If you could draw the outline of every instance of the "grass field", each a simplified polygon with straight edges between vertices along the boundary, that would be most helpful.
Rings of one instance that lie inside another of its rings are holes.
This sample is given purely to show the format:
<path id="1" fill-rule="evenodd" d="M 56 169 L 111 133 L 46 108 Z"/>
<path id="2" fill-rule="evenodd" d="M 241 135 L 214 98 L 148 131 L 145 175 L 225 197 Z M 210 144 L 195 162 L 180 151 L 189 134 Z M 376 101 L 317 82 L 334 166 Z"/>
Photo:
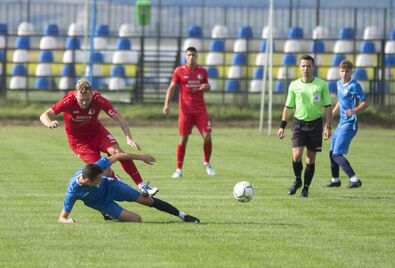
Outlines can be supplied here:
<path id="1" fill-rule="evenodd" d="M 175 217 L 132 203 L 123 203 L 125 207 L 140 214 L 144 222 L 140 224 L 121 223 L 104 221 L 100 214 L 77 203 L 71 215 L 79 221 L 73 225 L 59 224 L 57 219 L 62 206 L 64 192 L 69 178 L 82 164 L 72 153 L 67 144 L 63 129 L 49 130 L 43 127 L 0 126 L 1 175 L 0 180 L 0 267 L 395 267 L 395 147 L 393 130 L 363 127 L 352 145 L 348 158 L 364 182 L 362 189 L 346 190 L 347 180 L 342 172 L 343 184 L 340 189 L 326 189 L 322 187 L 329 179 L 328 142 L 324 143 L 324 152 L 318 156 L 315 176 L 308 199 L 299 199 L 299 191 L 295 197 L 287 196 L 287 190 L 293 179 L 293 173 L 291 168 L 289 130 L 285 141 L 280 141 L 274 136 L 259 135 L 255 129 L 213 129 L 214 146 L 212 162 L 218 173 L 217 177 L 207 177 L 202 166 L 201 138 L 194 132 L 188 145 L 183 179 L 175 180 L 169 178 L 174 170 L 177 135 L 175 128 L 153 128 L 137 127 L 132 129 L 135 137 L 146 153 L 151 153 L 158 159 L 154 167 L 138 163 L 139 170 L 150 183 L 161 188 L 157 197 L 168 201 L 184 211 L 200 218 L 202 223 L 198 225 L 183 223 Z M 239 180 L 247 180 L 253 183 L 257 193 L 255 199 L 248 203 L 240 203 L 232 198 L 232 186 Z M 126 149 L 123 136 L 119 128 L 110 128 L 121 144 Z M 129 182 L 120 167 L 117 163 L 114 169 Z"/>

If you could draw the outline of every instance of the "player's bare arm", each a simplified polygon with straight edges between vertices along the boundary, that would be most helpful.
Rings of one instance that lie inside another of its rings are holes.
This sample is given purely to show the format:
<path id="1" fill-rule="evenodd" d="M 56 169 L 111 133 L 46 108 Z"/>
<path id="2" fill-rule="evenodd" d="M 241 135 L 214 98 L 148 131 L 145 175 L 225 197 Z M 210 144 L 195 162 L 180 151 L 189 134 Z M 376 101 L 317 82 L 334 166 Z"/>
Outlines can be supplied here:
<path id="1" fill-rule="evenodd" d="M 277 133 L 279 138 L 282 139 L 285 137 L 285 128 L 290 115 L 290 110 L 289 108 L 285 106 L 283 110 L 282 117 L 281 121 L 280 128 L 279 128 Z"/>
<path id="2" fill-rule="evenodd" d="M 165 101 L 163 109 L 163 113 L 166 114 L 168 114 L 170 111 L 170 102 L 174 95 L 174 94 L 176 87 L 176 83 L 175 83 L 172 81 L 167 90 L 166 97 L 165 96 Z"/>
<path id="3" fill-rule="evenodd" d="M 108 157 L 108 158 L 111 163 L 115 163 L 116 161 L 129 160 L 140 160 L 146 163 L 146 164 L 153 165 L 154 162 L 156 162 L 156 159 L 152 156 L 148 154 L 142 155 L 138 154 L 122 153 L 117 153 L 115 154 Z"/>
<path id="4" fill-rule="evenodd" d="M 51 129 L 53 128 L 57 128 L 59 125 L 58 121 L 56 120 L 52 120 L 51 118 L 55 116 L 55 114 L 51 107 L 49 109 L 43 112 L 40 116 L 40 120 L 44 126 L 45 126 Z"/>
<path id="5" fill-rule="evenodd" d="M 119 123 L 120 126 L 127 140 L 127 144 L 132 147 L 133 147 L 138 150 L 142 150 L 141 149 L 140 145 L 136 142 L 134 140 L 132 136 L 130 131 L 129 126 L 126 120 L 120 113 L 116 113 L 112 118 L 114 120 Z"/>
<path id="6" fill-rule="evenodd" d="M 368 105 L 368 100 L 365 100 L 363 101 L 356 107 L 354 109 L 350 109 L 346 111 L 347 118 L 348 117 L 349 117 L 353 114 L 357 113 L 366 109 Z"/>
<path id="7" fill-rule="evenodd" d="M 211 88 L 209 84 L 210 83 L 206 83 L 202 84 L 199 88 L 199 90 L 207 92 L 211 90 Z"/>
<path id="8" fill-rule="evenodd" d="M 332 110 L 332 118 L 335 114 L 336 116 L 336 114 L 339 110 L 339 103 L 338 101 Z"/>
<path id="9" fill-rule="evenodd" d="M 332 106 L 329 106 L 325 107 L 325 112 L 326 124 L 324 130 L 324 139 L 327 140 L 331 137 L 332 131 Z"/>
<path id="10" fill-rule="evenodd" d="M 58 221 L 62 223 L 75 223 L 76 221 L 76 220 L 72 218 L 68 218 L 68 217 L 70 213 L 71 212 L 68 212 L 62 209 L 62 210 L 59 217 Z"/>

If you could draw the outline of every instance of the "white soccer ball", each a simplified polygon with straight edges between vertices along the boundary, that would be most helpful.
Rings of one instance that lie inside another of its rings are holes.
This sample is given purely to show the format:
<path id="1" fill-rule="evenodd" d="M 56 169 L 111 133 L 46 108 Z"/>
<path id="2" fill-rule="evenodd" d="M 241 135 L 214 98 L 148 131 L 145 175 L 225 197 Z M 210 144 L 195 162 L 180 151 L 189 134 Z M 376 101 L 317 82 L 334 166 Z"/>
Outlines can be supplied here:
<path id="1" fill-rule="evenodd" d="M 241 202 L 248 202 L 253 199 L 253 198 L 255 195 L 255 190 L 252 184 L 246 181 L 240 181 L 242 182 L 238 182 L 234 187 L 233 191 L 233 195 L 235 199 Z"/>

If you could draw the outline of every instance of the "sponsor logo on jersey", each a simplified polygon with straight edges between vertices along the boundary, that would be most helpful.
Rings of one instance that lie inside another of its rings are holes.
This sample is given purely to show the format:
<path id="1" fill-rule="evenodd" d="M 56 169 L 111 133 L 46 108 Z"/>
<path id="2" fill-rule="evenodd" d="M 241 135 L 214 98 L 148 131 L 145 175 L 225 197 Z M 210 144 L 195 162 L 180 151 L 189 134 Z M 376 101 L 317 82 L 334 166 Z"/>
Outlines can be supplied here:
<path id="1" fill-rule="evenodd" d="M 95 109 L 91 108 L 90 109 L 88 113 L 90 115 L 96 114 L 95 113 Z"/>
<path id="2" fill-rule="evenodd" d="M 110 109 L 108 113 L 112 118 L 113 114 L 114 116 L 116 112 L 112 109 Z"/>
<path id="3" fill-rule="evenodd" d="M 197 76 L 198 79 L 201 80 L 203 79 L 203 75 L 199 73 Z"/>

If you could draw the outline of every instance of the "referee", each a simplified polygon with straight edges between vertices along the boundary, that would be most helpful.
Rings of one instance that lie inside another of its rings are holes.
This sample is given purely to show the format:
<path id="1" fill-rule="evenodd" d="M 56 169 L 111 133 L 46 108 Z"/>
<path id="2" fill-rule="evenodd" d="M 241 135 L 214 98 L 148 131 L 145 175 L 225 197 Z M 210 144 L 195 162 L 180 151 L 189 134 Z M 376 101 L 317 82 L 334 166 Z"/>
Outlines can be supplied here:
<path id="1" fill-rule="evenodd" d="M 303 189 L 301 193 L 301 198 L 307 198 L 309 189 L 315 172 L 315 166 L 316 152 L 322 151 L 322 133 L 324 133 L 324 139 L 329 139 L 331 135 L 332 121 L 332 113 L 331 100 L 327 84 L 324 80 L 314 76 L 314 59 L 309 55 L 303 55 L 300 59 L 299 66 L 302 76 L 301 78 L 294 81 L 289 85 L 288 94 L 284 109 L 283 108 L 282 119 L 278 132 L 278 136 L 281 140 L 285 137 L 284 133 L 290 114 L 290 109 L 295 109 L 294 116 L 294 122 L 292 128 L 292 164 L 295 176 L 295 180 L 288 192 L 289 195 L 294 195 L 298 189 L 302 186 L 302 181 L 301 177 L 303 168 L 302 158 L 304 149 L 307 146 L 306 165 L 304 172 L 304 180 Z M 324 106 L 325 112 L 326 125 L 323 127 L 322 115 Z"/>

